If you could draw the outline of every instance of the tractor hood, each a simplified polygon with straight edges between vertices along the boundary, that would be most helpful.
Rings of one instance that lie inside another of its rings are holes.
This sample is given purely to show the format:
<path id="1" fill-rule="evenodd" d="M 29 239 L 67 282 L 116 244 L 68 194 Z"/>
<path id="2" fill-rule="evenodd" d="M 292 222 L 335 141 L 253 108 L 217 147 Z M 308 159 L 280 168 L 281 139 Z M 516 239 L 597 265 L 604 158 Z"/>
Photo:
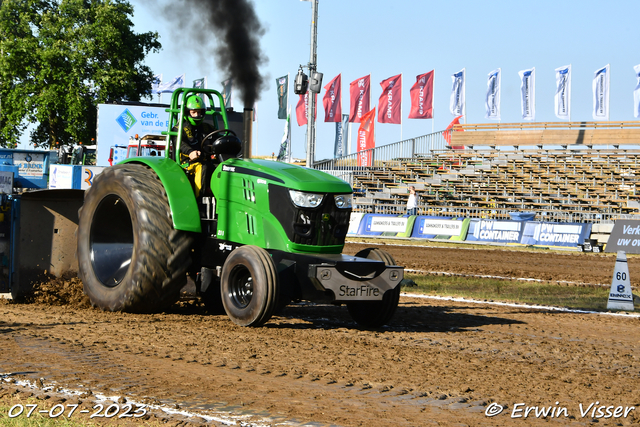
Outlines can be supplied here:
<path id="1" fill-rule="evenodd" d="M 349 184 L 338 178 L 320 171 L 286 163 L 257 159 L 229 159 L 221 164 L 216 170 L 216 174 L 220 172 L 227 172 L 238 173 L 253 176 L 267 180 L 271 184 L 278 184 L 296 190 L 310 192 L 335 193 L 351 193 L 352 190 Z"/>

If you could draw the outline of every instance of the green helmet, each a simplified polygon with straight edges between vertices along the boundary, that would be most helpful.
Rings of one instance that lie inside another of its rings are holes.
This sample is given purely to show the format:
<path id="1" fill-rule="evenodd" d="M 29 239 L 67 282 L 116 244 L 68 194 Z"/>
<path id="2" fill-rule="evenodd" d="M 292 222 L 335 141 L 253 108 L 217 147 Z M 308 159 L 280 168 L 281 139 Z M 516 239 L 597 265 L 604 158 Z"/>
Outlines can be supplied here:
<path id="1" fill-rule="evenodd" d="M 187 98 L 186 106 L 187 112 L 187 119 L 191 125 L 195 126 L 201 123 L 204 117 L 205 112 L 206 108 L 205 104 L 201 97 L 196 95 L 192 95 Z"/>

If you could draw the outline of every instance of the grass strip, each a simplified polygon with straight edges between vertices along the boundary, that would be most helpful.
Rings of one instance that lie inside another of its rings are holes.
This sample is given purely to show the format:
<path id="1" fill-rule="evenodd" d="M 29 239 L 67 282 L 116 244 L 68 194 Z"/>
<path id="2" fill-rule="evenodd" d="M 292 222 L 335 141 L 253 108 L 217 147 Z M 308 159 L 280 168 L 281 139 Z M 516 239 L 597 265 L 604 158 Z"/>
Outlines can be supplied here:
<path id="1" fill-rule="evenodd" d="M 405 278 L 415 281 L 416 286 L 406 287 L 402 291 L 432 295 L 470 298 L 475 299 L 543 305 L 598 311 L 607 311 L 609 287 L 593 286 L 580 286 L 530 282 L 482 278 L 451 276 L 421 275 L 405 274 Z"/>

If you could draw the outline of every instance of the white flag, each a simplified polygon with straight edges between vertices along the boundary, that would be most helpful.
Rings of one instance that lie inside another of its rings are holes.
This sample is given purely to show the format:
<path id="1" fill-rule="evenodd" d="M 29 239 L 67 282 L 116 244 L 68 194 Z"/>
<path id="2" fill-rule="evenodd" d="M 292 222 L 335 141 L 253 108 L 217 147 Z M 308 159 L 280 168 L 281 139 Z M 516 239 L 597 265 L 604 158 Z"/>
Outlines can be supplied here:
<path id="1" fill-rule="evenodd" d="M 640 64 L 633 67 L 636 74 L 637 80 L 637 84 L 634 90 L 634 117 L 636 118 L 640 118 Z"/>
<path id="2" fill-rule="evenodd" d="M 526 121 L 535 121 L 535 67 L 531 69 L 519 71 L 519 75 L 521 80 L 521 103 L 522 119 Z"/>
<path id="3" fill-rule="evenodd" d="M 452 91 L 450 99 L 450 111 L 452 115 L 457 116 L 464 115 L 465 97 L 465 70 L 464 68 L 460 71 L 452 75 Z"/>
<path id="4" fill-rule="evenodd" d="M 556 78 L 555 111 L 555 115 L 560 119 L 566 119 L 570 120 L 571 82 L 571 65 L 555 68 Z"/>
<path id="5" fill-rule="evenodd" d="M 185 74 L 174 77 L 170 82 L 160 84 L 157 89 L 156 93 L 171 93 L 177 88 L 184 86 Z"/>
<path id="6" fill-rule="evenodd" d="M 154 75 L 152 81 L 152 93 L 158 93 L 158 89 L 159 87 L 162 82 L 162 74 L 156 74 L 158 75 Z"/>
<path id="7" fill-rule="evenodd" d="M 500 120 L 500 97 L 501 75 L 501 69 L 499 68 L 489 73 L 487 86 L 488 86 L 485 103 L 486 109 L 485 119 Z"/>
<path id="8" fill-rule="evenodd" d="M 600 69 L 595 72 L 592 86 L 593 90 L 593 120 L 609 120 L 609 92 L 610 70 L 609 63 L 606 66 Z"/>
<path id="9" fill-rule="evenodd" d="M 220 84 L 222 84 L 223 92 L 222 91 L 223 98 L 225 105 L 226 108 L 233 108 L 233 80 L 234 79 L 230 78 L 226 80 L 225 80 Z"/>

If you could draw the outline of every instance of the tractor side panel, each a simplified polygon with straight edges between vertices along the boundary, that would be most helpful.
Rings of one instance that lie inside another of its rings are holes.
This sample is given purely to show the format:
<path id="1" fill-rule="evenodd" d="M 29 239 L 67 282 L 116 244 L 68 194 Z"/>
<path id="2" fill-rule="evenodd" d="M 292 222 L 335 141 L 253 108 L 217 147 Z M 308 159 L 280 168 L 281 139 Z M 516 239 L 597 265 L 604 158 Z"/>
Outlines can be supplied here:
<path id="1" fill-rule="evenodd" d="M 238 243 L 254 245 L 269 249 L 276 249 L 287 250 L 287 241 L 277 221 L 269 211 L 269 200 L 267 179 L 223 164 L 213 173 L 212 188 L 216 198 L 218 218 L 218 238 Z"/>

